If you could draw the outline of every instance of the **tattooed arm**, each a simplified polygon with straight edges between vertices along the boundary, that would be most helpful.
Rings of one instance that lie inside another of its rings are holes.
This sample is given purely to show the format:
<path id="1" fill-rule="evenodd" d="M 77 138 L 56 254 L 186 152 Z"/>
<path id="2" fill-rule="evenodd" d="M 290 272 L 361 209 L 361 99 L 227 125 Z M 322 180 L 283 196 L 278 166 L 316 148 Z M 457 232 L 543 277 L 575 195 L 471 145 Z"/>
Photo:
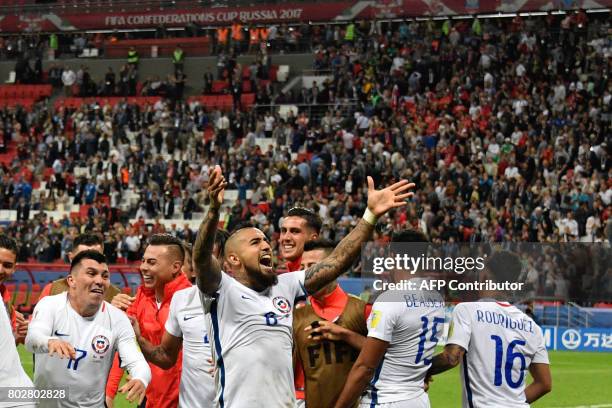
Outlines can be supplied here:
<path id="1" fill-rule="evenodd" d="M 353 263 L 355 259 L 360 253 L 362 243 L 366 242 L 369 238 L 374 228 L 373 225 L 361 219 L 355 228 L 341 241 L 330 255 L 320 262 L 307 269 L 305 273 L 305 289 L 311 294 L 316 292 L 343 273 Z"/>
<path id="2" fill-rule="evenodd" d="M 155 346 L 139 334 L 137 337 L 137 341 L 146 360 L 159 367 L 166 370 L 172 367 L 176 364 L 178 355 L 182 345 L 182 338 L 176 337 L 165 331 L 159 346 Z"/>
<path id="3" fill-rule="evenodd" d="M 361 245 L 368 240 L 374 228 L 375 220 L 391 209 L 406 205 L 405 199 L 414 194 L 406 191 L 415 185 L 403 180 L 381 190 L 375 190 L 373 179 L 368 177 L 368 216 L 361 219 L 355 228 L 343 239 L 329 256 L 319 263 L 306 270 L 304 286 L 309 293 L 314 293 L 339 276 L 349 267 L 360 253 Z M 364 219 L 374 217 L 369 220 Z"/>
<path id="4" fill-rule="evenodd" d="M 224 190 L 227 184 L 222 174 L 219 166 L 215 166 L 210 173 L 208 191 L 210 199 L 210 204 L 208 212 L 199 229 L 193 250 L 193 266 L 196 274 L 198 286 L 201 291 L 206 294 L 211 295 L 215 294 L 221 280 L 221 267 L 218 261 L 213 255 L 213 249 L 217 227 L 219 220 L 220 207 L 223 200 Z"/>
<path id="5" fill-rule="evenodd" d="M 427 376 L 435 375 L 443 372 L 453 368 L 459 364 L 463 357 L 465 353 L 465 349 L 459 345 L 453 344 L 447 344 L 444 349 L 443 352 L 435 356 L 432 360 L 432 364 L 427 373 Z"/>

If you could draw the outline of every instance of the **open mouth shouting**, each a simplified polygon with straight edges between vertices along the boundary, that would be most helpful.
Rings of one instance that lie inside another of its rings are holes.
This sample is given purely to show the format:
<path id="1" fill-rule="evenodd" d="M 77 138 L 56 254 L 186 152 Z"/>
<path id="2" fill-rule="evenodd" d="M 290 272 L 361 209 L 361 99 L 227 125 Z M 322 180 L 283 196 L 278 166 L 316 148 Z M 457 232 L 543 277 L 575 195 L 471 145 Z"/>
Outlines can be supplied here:
<path id="1" fill-rule="evenodd" d="M 267 253 L 261 255 L 259 261 L 261 270 L 265 272 L 272 272 L 273 268 L 273 262 L 271 254 Z"/>

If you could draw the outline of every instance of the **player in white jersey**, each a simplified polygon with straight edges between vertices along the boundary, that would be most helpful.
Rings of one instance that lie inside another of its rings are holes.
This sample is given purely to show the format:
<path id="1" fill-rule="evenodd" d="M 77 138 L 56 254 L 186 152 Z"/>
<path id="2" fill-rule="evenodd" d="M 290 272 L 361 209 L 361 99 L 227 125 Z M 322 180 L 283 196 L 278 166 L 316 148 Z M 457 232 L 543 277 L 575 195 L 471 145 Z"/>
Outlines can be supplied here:
<path id="1" fill-rule="evenodd" d="M 136 343 L 134 332 L 127 317 L 123 312 L 103 300 L 110 283 L 108 267 L 104 255 L 96 251 L 87 250 L 79 253 L 72 261 L 68 278 L 69 292 L 43 298 L 36 306 L 26 339 L 26 350 L 35 353 L 35 363 L 34 382 L 36 387 L 42 389 L 65 387 L 69 388 L 67 398 L 61 402 L 40 400 L 40 407 L 87 407 L 98 408 L 104 406 L 106 382 L 115 351 L 119 352 L 123 366 L 128 369 L 132 377 L 121 389 L 129 401 L 141 402 L 151 377 L 150 370 Z"/>
<path id="2" fill-rule="evenodd" d="M 366 389 L 360 403 L 361 407 L 415 408 L 428 408 L 430 405 L 428 396 L 424 389 L 426 375 L 437 343 L 443 332 L 444 326 L 444 300 L 436 291 L 411 291 L 389 290 L 381 294 L 374 303 L 368 322 L 368 336 L 360 354 L 348 377 L 344 388 L 336 404 L 338 408 L 352 407 Z M 392 242 L 427 242 L 426 236 L 420 231 L 406 230 L 393 235 Z M 402 276 L 402 272 L 392 271 L 393 281 L 399 281 L 411 276 Z M 419 253 L 425 252 L 419 249 Z"/>
<path id="3" fill-rule="evenodd" d="M 205 219 L 200 227 L 194 248 L 194 265 L 198 279 L 198 285 L 203 294 L 203 303 L 209 319 L 209 332 L 217 366 L 216 377 L 218 406 L 230 408 L 241 407 L 255 408 L 260 407 L 289 408 L 294 406 L 292 359 L 292 311 L 296 297 L 315 292 L 336 278 L 348 268 L 360 253 L 361 246 L 371 235 L 377 218 L 392 208 L 401 207 L 412 194 L 406 191 L 414 185 L 404 180 L 382 190 L 375 191 L 372 178 L 368 177 L 368 208 L 364 217 L 325 260 L 309 269 L 277 276 L 272 266 L 272 250 L 264 233 L 255 228 L 242 228 L 232 234 L 225 245 L 225 262 L 231 269 L 233 278 L 222 271 L 219 263 L 212 255 L 215 233 L 219 220 L 219 210 L 226 184 L 218 165 L 210 173 L 208 190 L 211 204 Z"/>
<path id="4" fill-rule="evenodd" d="M 25 408 L 34 408 L 33 402 L 17 401 L 10 401 L 8 398 L 8 388 L 29 387 L 33 387 L 33 383 L 22 368 L 19 355 L 15 345 L 15 341 L 7 311 L 0 300 L 0 350 L 2 350 L 3 355 L 0 361 L 0 389 L 4 388 L 2 397 L 8 399 L 4 400 L 0 399 L 0 408 L 16 407 Z"/>
<path id="5" fill-rule="evenodd" d="M 179 407 L 185 408 L 196 407 L 208 408 L 214 406 L 215 388 L 210 361 L 212 360 L 210 343 L 206 330 L 203 310 L 198 288 L 194 285 L 193 287 L 180 290 L 173 295 L 160 345 L 154 346 L 140 335 L 140 329 L 136 320 L 131 318 L 138 342 L 147 361 L 165 369 L 176 365 L 182 345 L 182 366 L 179 390 Z M 182 271 L 190 281 L 193 275 L 191 252 L 191 246 L 184 243 L 185 255 Z"/>
<path id="6" fill-rule="evenodd" d="M 27 408 L 34 407 L 33 402 L 28 402 L 14 399 L 11 401 L 8 395 L 8 388 L 29 387 L 33 387 L 33 383 L 24 371 L 20 361 L 19 355 L 15 346 L 16 342 L 16 337 L 25 337 L 25 333 L 21 334 L 14 334 L 9 313 L 9 308 L 5 306 L 2 297 L 3 282 L 11 277 L 15 271 L 17 252 L 17 246 L 16 241 L 4 234 L 0 234 L 0 349 L 3 355 L 0 361 L 0 408 L 17 407 Z M 22 329 L 27 331 L 27 325 Z"/>
<path id="7" fill-rule="evenodd" d="M 542 331 L 532 319 L 514 306 L 506 302 L 495 301 L 504 295 L 498 292 L 484 292 L 480 291 L 481 301 L 458 304 L 454 309 L 448 341 L 443 352 L 434 357 L 429 374 L 433 375 L 447 370 L 461 363 L 461 376 L 463 388 L 463 408 L 496 407 L 504 408 L 515 407 L 525 407 L 550 391 L 552 387 L 548 356 Z M 516 255 L 503 250 L 488 257 L 484 279 L 515 282 L 521 272 L 521 263 Z M 525 388 L 526 368 L 531 374 L 534 381 Z"/>

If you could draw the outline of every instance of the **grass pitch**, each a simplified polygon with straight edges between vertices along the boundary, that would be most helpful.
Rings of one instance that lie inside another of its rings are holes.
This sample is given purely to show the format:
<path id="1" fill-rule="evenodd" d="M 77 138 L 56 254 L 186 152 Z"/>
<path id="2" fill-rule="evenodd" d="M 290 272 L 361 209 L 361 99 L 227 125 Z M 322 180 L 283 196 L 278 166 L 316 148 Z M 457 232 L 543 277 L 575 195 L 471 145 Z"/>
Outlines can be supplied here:
<path id="1" fill-rule="evenodd" d="M 612 408 L 612 353 L 567 352 L 563 351 L 549 351 L 553 381 L 553 391 L 531 406 L 537 408 Z M 430 400 L 432 408 L 455 408 L 461 406 L 461 395 L 459 369 L 456 368 L 434 378 L 429 391 Z M 33 368 L 31 355 L 25 351 L 22 345 L 18 347 L 19 352 L 24 369 L 31 377 Z M 130 405 L 119 393 L 115 401 L 115 408 L 122 408 L 135 407 L 134 403 Z M 530 377 L 527 381 L 531 381 Z"/>

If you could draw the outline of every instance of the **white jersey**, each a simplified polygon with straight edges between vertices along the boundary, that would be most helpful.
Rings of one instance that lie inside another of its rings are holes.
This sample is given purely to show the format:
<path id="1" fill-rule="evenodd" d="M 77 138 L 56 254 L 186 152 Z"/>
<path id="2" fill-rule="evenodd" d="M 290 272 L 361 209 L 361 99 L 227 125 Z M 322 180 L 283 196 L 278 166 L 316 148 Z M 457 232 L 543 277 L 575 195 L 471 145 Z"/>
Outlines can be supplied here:
<path id="1" fill-rule="evenodd" d="M 293 408 L 295 401 L 292 362 L 292 332 L 293 306 L 296 298 L 305 295 L 303 288 L 304 271 L 278 275 L 278 283 L 262 292 L 257 292 L 243 285 L 223 272 L 216 298 L 211 298 L 204 295 L 203 300 L 213 347 L 212 352 L 217 365 L 216 376 L 217 396 L 218 406 L 228 408 L 242 407 L 249 408 Z"/>
<path id="2" fill-rule="evenodd" d="M 195 286 L 177 291 L 172 297 L 168 317 L 165 324 L 166 331 L 173 336 L 182 338 L 183 355 L 179 395 L 179 406 L 187 408 L 193 407 L 210 408 L 214 406 L 215 390 L 214 379 L 208 371 L 212 366 L 207 362 L 211 358 L 211 347 L 205 325 L 204 314 L 198 288 Z"/>
<path id="3" fill-rule="evenodd" d="M 9 387 L 13 388 L 20 387 L 33 387 L 33 383 L 25 372 L 21 364 L 19 355 L 17 351 L 9 317 L 6 309 L 0 298 L 0 350 L 2 350 L 2 357 L 0 360 L 0 388 Z M 0 407 L 4 408 L 13 407 L 29 406 L 32 403 L 26 402 L 9 402 L 0 400 Z"/>
<path id="4" fill-rule="evenodd" d="M 34 382 L 36 387 L 42 389 L 68 387 L 68 397 L 59 403 L 41 400 L 40 407 L 61 407 L 72 408 L 99 407 L 104 406 L 106 382 L 115 351 L 119 352 L 122 368 L 127 368 L 132 378 L 139 379 L 147 386 L 151 378 L 150 369 L 137 345 L 133 329 L 127 317 L 122 311 L 104 301 L 96 314 L 87 318 L 80 315 L 72 308 L 65 292 L 60 294 L 43 298 L 36 306 L 26 339 L 26 347 L 28 351 L 35 353 L 35 363 Z M 48 355 L 48 341 L 51 339 L 63 340 L 71 344 L 77 350 L 75 359 L 64 359 Z"/>
<path id="5" fill-rule="evenodd" d="M 371 407 L 393 402 L 425 399 L 429 405 L 427 396 L 424 391 L 424 379 L 429 368 L 435 347 L 444 332 L 444 302 L 437 292 L 423 291 L 387 291 L 379 296 L 373 306 L 368 322 L 368 337 L 376 338 L 389 343 L 385 356 L 376 371 L 366 395 L 362 399 L 361 404 L 368 403 Z"/>
<path id="6" fill-rule="evenodd" d="M 533 363 L 549 364 L 544 338 L 541 330 L 532 319 L 511 304 L 491 301 L 461 303 L 454 308 L 448 343 L 459 345 L 467 351 L 461 365 L 461 375 L 463 387 L 463 407 L 528 407 L 524 391 L 525 387 L 526 369 Z"/>

